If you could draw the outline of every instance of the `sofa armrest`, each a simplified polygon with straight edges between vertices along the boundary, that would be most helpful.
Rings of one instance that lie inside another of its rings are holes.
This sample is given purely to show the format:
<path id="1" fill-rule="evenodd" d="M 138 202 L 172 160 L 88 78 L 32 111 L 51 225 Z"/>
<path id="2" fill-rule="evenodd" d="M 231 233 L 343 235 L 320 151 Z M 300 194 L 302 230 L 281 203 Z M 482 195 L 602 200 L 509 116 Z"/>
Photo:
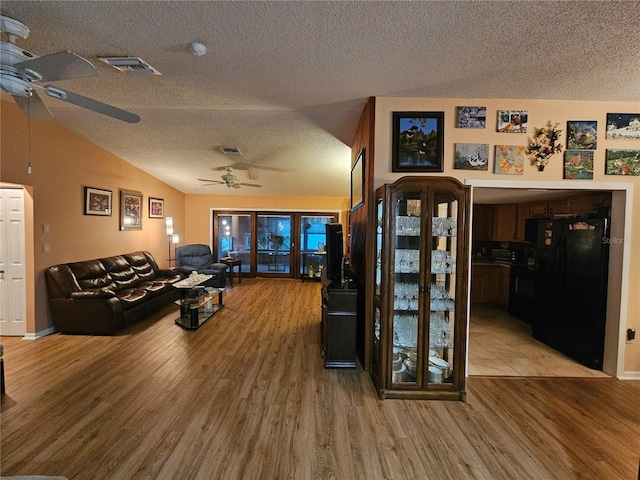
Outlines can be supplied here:
<path id="1" fill-rule="evenodd" d="M 174 268 L 164 269 L 158 269 L 156 270 L 156 274 L 157 276 L 166 277 L 171 277 L 175 275 L 177 275 L 181 273 L 179 269 L 176 267 L 172 267 Z"/>
<path id="2" fill-rule="evenodd" d="M 75 300 L 89 299 L 111 298 L 116 296 L 115 292 L 109 289 L 91 289 L 87 290 L 83 290 L 71 293 L 71 298 Z"/>

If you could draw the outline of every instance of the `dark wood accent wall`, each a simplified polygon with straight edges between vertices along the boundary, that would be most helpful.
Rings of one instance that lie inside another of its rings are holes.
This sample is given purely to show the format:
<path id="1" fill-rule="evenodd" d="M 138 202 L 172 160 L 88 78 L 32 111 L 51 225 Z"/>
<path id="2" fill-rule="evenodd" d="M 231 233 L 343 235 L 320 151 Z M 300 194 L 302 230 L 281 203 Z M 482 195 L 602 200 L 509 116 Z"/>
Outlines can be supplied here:
<path id="1" fill-rule="evenodd" d="M 352 147 L 352 167 L 363 148 L 365 149 L 365 157 L 364 180 L 365 186 L 364 205 L 351 212 L 349 222 L 349 239 L 350 261 L 352 276 L 358 287 L 358 294 L 359 308 L 357 330 L 357 356 L 363 368 L 368 371 L 370 363 L 370 330 L 372 322 L 369 320 L 373 314 L 372 301 L 369 293 L 373 291 L 373 270 L 370 266 L 374 260 L 374 247 L 373 242 L 375 217 L 374 162 L 374 138 L 375 98 L 371 97 L 362 111 Z"/>

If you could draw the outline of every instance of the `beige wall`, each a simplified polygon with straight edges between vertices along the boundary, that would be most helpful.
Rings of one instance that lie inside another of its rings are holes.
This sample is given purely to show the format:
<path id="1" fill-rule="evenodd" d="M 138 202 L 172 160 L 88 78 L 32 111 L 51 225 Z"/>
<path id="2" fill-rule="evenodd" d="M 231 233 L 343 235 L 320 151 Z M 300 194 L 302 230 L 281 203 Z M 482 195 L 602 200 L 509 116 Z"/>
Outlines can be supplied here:
<path id="1" fill-rule="evenodd" d="M 349 203 L 349 199 L 344 197 L 272 197 L 240 195 L 235 191 L 230 195 L 187 195 L 186 202 L 185 217 L 187 221 L 184 242 L 181 237 L 180 244 L 191 243 L 202 243 L 212 246 L 212 210 L 239 210 L 282 211 L 339 212 L 341 224 L 347 225 L 347 210 Z"/>
<path id="2" fill-rule="evenodd" d="M 633 199 L 626 204 L 632 207 L 632 212 L 627 217 L 631 222 L 625 241 L 627 256 L 623 259 L 628 270 L 628 292 L 640 292 L 640 177 L 604 175 L 605 150 L 609 148 L 640 149 L 640 141 L 605 139 L 606 113 L 636 113 L 640 111 L 640 105 L 636 102 L 606 102 L 494 99 L 445 99 L 376 97 L 375 137 L 375 187 L 394 181 L 406 174 L 391 172 L 392 133 L 392 111 L 441 111 L 445 112 L 444 172 L 433 174 L 451 176 L 461 180 L 485 180 L 509 182 L 518 181 L 531 181 L 543 187 L 565 185 L 569 189 L 581 184 L 586 188 L 597 188 L 598 184 L 633 183 Z M 598 140 L 594 161 L 594 181 L 563 180 L 563 163 L 561 154 L 555 155 L 542 173 L 526 161 L 523 175 L 498 175 L 492 173 L 495 144 L 526 145 L 535 127 L 546 126 L 547 122 L 558 123 L 562 133 L 561 142 L 566 145 L 566 122 L 577 120 L 598 121 Z M 622 307 L 623 314 L 626 306 L 626 325 L 621 325 L 619 342 L 622 352 L 625 375 L 640 378 L 640 339 L 628 344 L 622 338 L 627 328 L 634 328 L 640 333 L 640 301 L 637 294 L 630 294 L 622 297 L 627 301 Z M 488 172 L 453 170 L 454 143 L 485 143 L 490 145 L 490 163 Z M 525 134 L 497 133 L 497 110 L 527 110 L 529 114 L 529 132 Z M 487 106 L 487 129 L 464 129 L 454 128 L 456 106 Z"/>
<path id="3" fill-rule="evenodd" d="M 32 221 L 27 220 L 27 249 L 28 279 L 27 332 L 33 334 L 50 328 L 44 271 L 47 267 L 61 263 L 103 257 L 140 250 L 150 251 L 162 267 L 167 265 L 168 244 L 163 220 L 148 218 L 148 196 L 163 198 L 165 202 L 165 214 L 174 216 L 177 230 L 184 229 L 184 197 L 182 193 L 50 120 L 31 120 L 31 150 L 32 174 L 26 173 L 29 157 L 28 126 L 26 119 L 13 102 L 1 101 L 1 123 L 0 182 L 29 186 L 26 190 L 28 216 L 32 216 Z M 142 230 L 120 232 L 118 188 L 143 192 L 143 209 Z M 109 216 L 87 216 L 83 214 L 84 185 L 113 191 L 113 214 Z M 43 254 L 43 244 L 49 244 L 52 252 Z M 49 225 L 50 233 L 43 233 L 44 224 Z"/>

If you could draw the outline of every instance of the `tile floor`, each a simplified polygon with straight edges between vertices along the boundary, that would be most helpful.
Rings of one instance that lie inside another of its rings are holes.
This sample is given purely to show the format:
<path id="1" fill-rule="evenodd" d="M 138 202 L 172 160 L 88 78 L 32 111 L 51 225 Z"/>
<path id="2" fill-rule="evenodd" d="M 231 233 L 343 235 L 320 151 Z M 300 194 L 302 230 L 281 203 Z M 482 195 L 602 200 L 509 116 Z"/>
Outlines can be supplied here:
<path id="1" fill-rule="evenodd" d="M 493 307 L 473 305 L 471 309 L 469 348 L 469 375 L 488 376 L 525 376 L 548 377 L 610 377 L 606 374 L 583 366 L 559 352 L 532 338 L 530 325 L 509 315 L 505 310 Z"/>

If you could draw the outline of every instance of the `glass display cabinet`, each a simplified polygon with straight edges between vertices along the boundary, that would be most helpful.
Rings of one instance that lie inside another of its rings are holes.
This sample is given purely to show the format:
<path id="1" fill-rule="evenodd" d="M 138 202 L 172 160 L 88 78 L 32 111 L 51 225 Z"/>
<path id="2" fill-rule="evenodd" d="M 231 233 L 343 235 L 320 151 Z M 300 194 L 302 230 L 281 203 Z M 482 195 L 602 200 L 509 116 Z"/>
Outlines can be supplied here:
<path id="1" fill-rule="evenodd" d="M 377 209 L 374 313 L 371 344 L 372 360 L 370 371 L 380 398 L 397 398 L 465 400 L 465 373 L 468 260 L 467 247 L 469 238 L 468 221 L 471 188 L 450 177 L 403 177 L 394 183 L 382 186 L 376 190 Z"/>

